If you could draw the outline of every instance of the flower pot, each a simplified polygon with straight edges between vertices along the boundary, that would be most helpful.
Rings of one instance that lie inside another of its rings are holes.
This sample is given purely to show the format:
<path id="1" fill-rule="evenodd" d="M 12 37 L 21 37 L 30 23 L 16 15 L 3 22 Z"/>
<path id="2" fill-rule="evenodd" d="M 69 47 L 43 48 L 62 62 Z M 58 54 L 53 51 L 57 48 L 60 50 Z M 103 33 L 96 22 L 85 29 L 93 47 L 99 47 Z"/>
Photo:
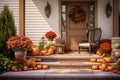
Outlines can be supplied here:
<path id="1" fill-rule="evenodd" d="M 47 44 L 52 45 L 54 45 L 56 43 L 55 40 L 49 40 L 48 39 Z"/>
<path id="2" fill-rule="evenodd" d="M 17 59 L 17 58 L 25 60 L 26 58 L 26 50 L 24 49 L 16 49 L 18 50 L 14 50 L 15 59 Z"/>

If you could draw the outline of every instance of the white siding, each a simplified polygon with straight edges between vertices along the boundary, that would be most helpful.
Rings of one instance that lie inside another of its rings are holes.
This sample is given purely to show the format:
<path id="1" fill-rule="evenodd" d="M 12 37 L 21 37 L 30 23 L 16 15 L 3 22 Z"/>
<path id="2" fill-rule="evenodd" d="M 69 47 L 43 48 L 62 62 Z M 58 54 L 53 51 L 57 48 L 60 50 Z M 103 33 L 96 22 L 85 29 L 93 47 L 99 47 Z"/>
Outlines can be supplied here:
<path id="1" fill-rule="evenodd" d="M 0 0 L 0 13 L 3 9 L 3 7 L 6 3 L 9 7 L 9 8 L 13 13 L 15 24 L 17 30 L 17 34 L 19 34 L 19 0 Z"/>
<path id="2" fill-rule="evenodd" d="M 98 0 L 98 27 L 101 27 L 102 31 L 102 38 L 106 38 L 110 39 L 113 35 L 113 12 L 112 14 L 108 19 L 106 16 L 105 11 L 106 5 L 108 2 L 108 0 Z M 113 0 L 109 0 L 112 7 L 113 9 Z"/>
<path id="3" fill-rule="evenodd" d="M 25 32 L 26 36 L 28 36 L 33 42 L 33 43 L 38 45 L 40 38 L 45 35 L 46 32 L 51 30 L 58 34 L 58 21 L 59 23 L 58 19 L 59 15 L 58 17 L 58 0 L 28 0 L 24 0 L 26 1 L 25 4 Z M 50 18 L 48 18 L 45 16 L 44 9 L 47 3 L 47 1 L 49 1 L 49 2 L 51 6 L 51 10 L 52 8 Z"/>

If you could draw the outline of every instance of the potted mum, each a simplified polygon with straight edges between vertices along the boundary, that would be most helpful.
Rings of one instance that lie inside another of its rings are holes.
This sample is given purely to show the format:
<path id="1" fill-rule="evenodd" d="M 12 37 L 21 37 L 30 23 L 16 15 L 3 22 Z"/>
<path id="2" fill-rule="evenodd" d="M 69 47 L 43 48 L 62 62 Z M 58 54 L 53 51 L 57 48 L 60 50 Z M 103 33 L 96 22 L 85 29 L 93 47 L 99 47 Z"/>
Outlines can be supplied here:
<path id="1" fill-rule="evenodd" d="M 112 49 L 111 48 L 111 44 L 107 43 L 103 43 L 101 44 L 100 45 L 100 50 L 104 55 L 105 56 L 110 56 L 111 54 Z"/>
<path id="2" fill-rule="evenodd" d="M 23 58 L 23 56 L 25 60 L 25 54 L 27 49 L 28 49 L 32 46 L 32 42 L 28 37 L 24 36 L 13 36 L 9 38 L 7 42 L 7 45 L 8 49 L 13 49 L 15 53 L 15 58 Z"/>
<path id="3" fill-rule="evenodd" d="M 58 36 L 52 31 L 48 31 L 50 32 L 46 32 L 45 36 L 48 40 L 47 44 L 51 45 L 54 44 L 55 44 L 54 38 Z"/>
<path id="4" fill-rule="evenodd" d="M 50 32 L 46 32 L 45 36 L 47 39 L 52 41 L 57 35 L 52 31 L 48 31 Z"/>

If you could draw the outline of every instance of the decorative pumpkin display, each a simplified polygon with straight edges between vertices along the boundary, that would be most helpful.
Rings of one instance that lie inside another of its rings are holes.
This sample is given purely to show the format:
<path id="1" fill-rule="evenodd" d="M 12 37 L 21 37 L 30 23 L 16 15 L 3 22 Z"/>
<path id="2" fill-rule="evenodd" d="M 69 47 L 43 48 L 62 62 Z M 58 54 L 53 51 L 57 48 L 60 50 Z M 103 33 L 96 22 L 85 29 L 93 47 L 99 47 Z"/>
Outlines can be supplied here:
<path id="1" fill-rule="evenodd" d="M 95 58 L 91 58 L 90 61 L 93 62 L 97 62 L 97 59 Z"/>
<path id="2" fill-rule="evenodd" d="M 100 58 L 98 58 L 97 61 L 99 63 L 104 63 L 105 62 L 104 59 Z"/>
<path id="3" fill-rule="evenodd" d="M 45 64 L 41 67 L 44 69 L 48 69 L 49 68 L 48 65 Z"/>
<path id="4" fill-rule="evenodd" d="M 37 69 L 42 69 L 42 65 L 41 64 L 37 64 Z"/>
<path id="5" fill-rule="evenodd" d="M 37 70 L 38 69 L 36 65 L 35 67 L 32 68 L 35 70 Z"/>
<path id="6" fill-rule="evenodd" d="M 35 61 L 31 59 L 32 60 L 26 60 L 26 64 L 32 67 L 35 67 L 36 66 L 36 62 Z"/>
<path id="7" fill-rule="evenodd" d="M 105 62 L 107 63 L 111 63 L 112 62 L 112 58 L 110 57 L 104 57 Z"/>
<path id="8" fill-rule="evenodd" d="M 99 70 L 101 70 L 101 65 L 99 65 Z"/>
<path id="9" fill-rule="evenodd" d="M 16 67 L 15 65 L 11 67 L 12 72 L 13 71 L 17 71 L 17 65 Z"/>
<path id="10" fill-rule="evenodd" d="M 48 51 L 48 49 L 45 49 L 41 51 L 42 55 L 46 55 L 46 54 Z"/>
<path id="11" fill-rule="evenodd" d="M 33 45 L 32 48 L 32 55 L 35 56 L 40 54 L 40 51 L 36 45 Z"/>
<path id="12" fill-rule="evenodd" d="M 118 49 L 120 48 L 120 43 L 115 43 L 114 46 L 117 50 Z"/>
<path id="13" fill-rule="evenodd" d="M 99 68 L 99 66 L 97 65 L 92 65 L 92 69 L 94 70 L 98 70 Z"/>
<path id="14" fill-rule="evenodd" d="M 38 62 L 41 62 L 43 60 L 40 58 L 36 58 L 37 63 Z"/>
<path id="15" fill-rule="evenodd" d="M 109 66 L 111 65 L 107 66 L 107 70 L 109 71 L 113 71 L 113 66 Z"/>
<path id="16" fill-rule="evenodd" d="M 28 71 L 28 66 L 24 66 L 23 69 L 24 71 Z"/>
<path id="17" fill-rule="evenodd" d="M 48 51 L 49 54 L 53 54 L 54 52 L 55 51 L 51 48 L 49 48 Z"/>
<path id="18" fill-rule="evenodd" d="M 42 55 L 50 55 L 54 54 L 55 48 L 54 46 L 47 45 L 43 48 L 46 48 L 41 51 Z"/>
<path id="19" fill-rule="evenodd" d="M 115 51 L 114 54 L 113 54 L 116 59 L 119 59 L 120 57 L 120 51 Z"/>
<path id="20" fill-rule="evenodd" d="M 100 63 L 100 59 L 98 57 L 97 62 Z"/>
<path id="21" fill-rule="evenodd" d="M 32 57 L 34 58 L 29 58 L 29 61 L 33 61 L 36 62 L 37 60 L 37 58 L 36 58 Z"/>
<path id="22" fill-rule="evenodd" d="M 107 64 L 102 63 L 101 66 L 101 70 L 104 71 L 106 70 L 107 66 Z"/>
<path id="23" fill-rule="evenodd" d="M 99 50 L 97 50 L 96 53 L 97 55 L 102 56 L 104 54 Z"/>
<path id="24" fill-rule="evenodd" d="M 44 49 L 49 49 L 50 47 L 49 43 L 48 45 L 47 43 L 44 47 Z"/>

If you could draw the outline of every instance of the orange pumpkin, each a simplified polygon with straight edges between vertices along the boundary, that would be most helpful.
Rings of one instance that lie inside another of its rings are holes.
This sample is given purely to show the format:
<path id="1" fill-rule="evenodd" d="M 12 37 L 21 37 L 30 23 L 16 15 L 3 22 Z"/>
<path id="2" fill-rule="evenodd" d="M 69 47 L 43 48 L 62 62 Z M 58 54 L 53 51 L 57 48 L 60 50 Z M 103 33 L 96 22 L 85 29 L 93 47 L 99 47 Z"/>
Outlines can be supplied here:
<path id="1" fill-rule="evenodd" d="M 44 55 L 46 55 L 46 54 L 48 51 L 48 49 L 45 49 L 40 52 Z"/>
<path id="2" fill-rule="evenodd" d="M 110 63 L 112 62 L 112 58 L 110 57 L 104 57 L 105 62 Z"/>
<path id="3" fill-rule="evenodd" d="M 102 58 L 98 58 L 97 61 L 98 63 L 102 63 L 103 61 L 103 59 Z"/>
<path id="4" fill-rule="evenodd" d="M 44 49 L 49 49 L 50 47 L 50 45 L 48 44 L 44 46 Z"/>
<path id="5" fill-rule="evenodd" d="M 98 64 L 100 61 L 99 57 L 97 60 Z"/>
<path id="6" fill-rule="evenodd" d="M 33 67 L 34 71 L 35 70 L 39 69 L 37 67 Z"/>
<path id="7" fill-rule="evenodd" d="M 99 50 L 97 50 L 96 53 L 97 55 L 101 56 L 103 53 Z"/>
<path id="8" fill-rule="evenodd" d="M 101 70 L 101 65 L 99 65 L 99 69 Z"/>
<path id="9" fill-rule="evenodd" d="M 37 67 L 37 69 L 42 69 L 42 65 L 40 64 L 38 64 Z"/>
<path id="10" fill-rule="evenodd" d="M 90 61 L 93 62 L 97 62 L 97 59 L 95 58 L 90 58 Z"/>
<path id="11" fill-rule="evenodd" d="M 107 70 L 109 71 L 113 71 L 113 66 L 109 66 L 111 65 L 107 66 Z"/>
<path id="12" fill-rule="evenodd" d="M 105 57 L 107 55 L 103 54 L 102 53 L 102 57 Z"/>
<path id="13" fill-rule="evenodd" d="M 99 66 L 97 65 L 92 65 L 92 69 L 94 70 L 98 70 L 99 68 Z"/>
<path id="14" fill-rule="evenodd" d="M 36 60 L 37 62 L 41 62 L 43 60 L 41 58 L 37 58 Z"/>
<path id="15" fill-rule="evenodd" d="M 23 69 L 24 71 L 28 71 L 28 66 L 24 66 Z"/>
<path id="16" fill-rule="evenodd" d="M 36 62 L 33 61 L 32 63 L 32 67 L 35 67 L 36 66 Z"/>
<path id="17" fill-rule="evenodd" d="M 97 61 L 99 63 L 105 63 L 105 60 L 102 58 L 98 58 Z"/>
<path id="18" fill-rule="evenodd" d="M 12 71 L 15 71 L 17 68 L 17 66 L 13 65 L 11 68 Z"/>
<path id="19" fill-rule="evenodd" d="M 32 55 L 34 56 L 39 55 L 40 51 L 37 46 L 33 45 L 35 46 L 32 46 Z"/>
<path id="20" fill-rule="evenodd" d="M 41 67 L 44 69 L 48 69 L 48 65 L 45 64 Z"/>
<path id="21" fill-rule="evenodd" d="M 51 48 L 48 49 L 48 54 L 50 55 L 54 53 L 54 50 Z"/>
<path id="22" fill-rule="evenodd" d="M 101 70 L 104 71 L 106 70 L 107 66 L 106 64 L 102 63 L 101 66 Z"/>
<path id="23" fill-rule="evenodd" d="M 36 62 L 38 60 L 35 58 L 29 58 L 29 60 Z"/>

